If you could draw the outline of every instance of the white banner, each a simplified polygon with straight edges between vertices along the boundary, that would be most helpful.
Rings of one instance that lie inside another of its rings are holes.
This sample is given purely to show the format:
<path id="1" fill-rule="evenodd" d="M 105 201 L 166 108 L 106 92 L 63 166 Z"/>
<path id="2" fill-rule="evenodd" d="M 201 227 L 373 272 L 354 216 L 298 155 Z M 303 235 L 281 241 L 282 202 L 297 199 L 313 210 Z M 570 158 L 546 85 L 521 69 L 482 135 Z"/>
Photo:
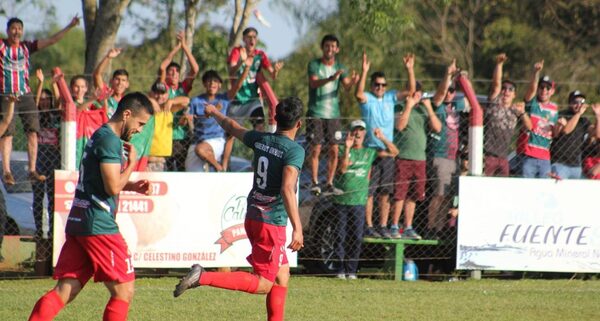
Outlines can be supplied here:
<path id="1" fill-rule="evenodd" d="M 117 222 L 132 254 L 134 266 L 142 268 L 187 268 L 196 262 L 206 267 L 249 267 L 246 257 L 252 252 L 244 228 L 244 221 L 246 210 L 246 197 L 252 187 L 252 173 L 199 173 L 177 172 L 154 173 L 148 172 L 132 173 L 131 180 L 148 179 L 151 183 L 151 195 L 147 196 L 125 191 L 120 195 Z M 55 171 L 55 187 L 54 246 L 53 264 L 55 265 L 65 238 L 64 232 L 67 218 L 71 205 L 78 176 L 77 172 Z M 288 250 L 287 255 L 291 266 L 297 266 L 297 254 Z M 291 239 L 292 228 L 288 223 L 287 240 Z"/>
<path id="2" fill-rule="evenodd" d="M 600 273 L 600 215 L 599 203 L 600 181 L 586 180 L 565 180 L 479 177 L 460 177 L 459 192 L 459 213 L 457 259 L 457 269 L 521 271 L 578 272 Z"/>

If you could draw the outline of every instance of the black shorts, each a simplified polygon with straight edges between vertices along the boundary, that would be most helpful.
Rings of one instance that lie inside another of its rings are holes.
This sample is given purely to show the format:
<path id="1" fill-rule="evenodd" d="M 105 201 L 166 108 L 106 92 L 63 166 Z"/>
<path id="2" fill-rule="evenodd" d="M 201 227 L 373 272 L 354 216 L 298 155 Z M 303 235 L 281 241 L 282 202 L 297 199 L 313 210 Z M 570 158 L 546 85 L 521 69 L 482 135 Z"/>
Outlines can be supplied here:
<path id="1" fill-rule="evenodd" d="M 39 120 L 39 113 L 32 94 L 30 93 L 19 97 L 19 101 L 17 101 L 15 105 L 14 116 L 6 131 L 1 137 L 9 136 L 13 136 L 15 132 L 16 120 L 16 115 L 20 116 L 24 131 L 25 132 L 39 132 L 40 127 Z M 0 99 L 0 110 L 2 111 L 0 114 L 0 119 L 4 118 L 7 101 L 4 99 Z"/>
<path id="2" fill-rule="evenodd" d="M 376 195 L 384 195 L 388 194 L 389 195 L 393 194 L 394 188 L 395 161 L 393 157 L 377 157 L 373 163 L 371 171 L 371 178 L 369 184 L 369 196 Z"/>
<path id="3" fill-rule="evenodd" d="M 324 144 L 327 145 L 340 144 L 342 140 L 341 123 L 339 119 L 328 119 L 308 118 L 306 121 L 306 137 L 309 144 L 314 145 L 320 145 Z"/>

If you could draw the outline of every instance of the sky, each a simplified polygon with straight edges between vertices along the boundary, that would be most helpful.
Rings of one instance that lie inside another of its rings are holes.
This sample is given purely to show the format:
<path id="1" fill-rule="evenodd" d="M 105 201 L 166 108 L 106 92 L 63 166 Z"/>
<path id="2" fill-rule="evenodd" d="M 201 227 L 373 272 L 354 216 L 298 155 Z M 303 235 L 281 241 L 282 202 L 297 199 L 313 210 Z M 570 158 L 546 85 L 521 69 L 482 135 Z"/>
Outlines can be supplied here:
<path id="1" fill-rule="evenodd" d="M 257 28 L 259 35 L 259 39 L 265 43 L 268 55 L 274 59 L 279 59 L 283 58 L 293 51 L 300 38 L 307 30 L 306 26 L 300 31 L 286 13 L 280 13 L 281 9 L 273 5 L 271 0 L 264 0 L 259 2 L 258 8 L 267 21 L 271 24 L 270 28 L 264 26 L 252 15 L 249 25 Z M 59 25 L 66 25 L 74 15 L 82 16 L 82 6 L 80 0 L 52 0 L 48 2 L 55 5 L 56 9 L 57 18 Z M 207 17 L 211 24 L 224 24 L 229 28 L 233 13 L 232 3 L 229 8 L 211 14 Z M 125 18 L 122 22 L 118 35 L 118 39 L 127 39 L 131 43 L 138 43 L 143 40 L 138 36 L 136 39 L 135 30 Z M 38 15 L 32 14 L 25 15 L 19 14 L 26 24 L 26 30 L 37 30 L 35 22 L 40 21 L 39 12 Z"/>

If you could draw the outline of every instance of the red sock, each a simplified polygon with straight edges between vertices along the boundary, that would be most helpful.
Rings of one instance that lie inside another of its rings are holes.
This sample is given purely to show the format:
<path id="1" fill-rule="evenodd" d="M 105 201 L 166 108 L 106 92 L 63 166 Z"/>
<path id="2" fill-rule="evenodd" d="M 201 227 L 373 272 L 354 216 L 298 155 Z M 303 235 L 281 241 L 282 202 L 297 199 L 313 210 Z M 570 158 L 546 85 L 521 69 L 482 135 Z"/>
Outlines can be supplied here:
<path id="1" fill-rule="evenodd" d="M 200 280 L 200 285 L 206 285 L 214 287 L 251 293 L 255 293 L 258 287 L 259 279 L 256 275 L 250 273 L 237 271 L 239 272 L 202 272 Z"/>
<path id="2" fill-rule="evenodd" d="M 123 300 L 111 297 L 106 306 L 103 317 L 103 321 L 126 321 L 127 319 L 129 304 L 128 302 Z"/>
<path id="3" fill-rule="evenodd" d="M 51 290 L 48 292 L 38 300 L 29 318 L 29 321 L 43 321 L 52 320 L 65 305 L 62 301 L 58 294 L 55 290 Z"/>
<path id="4" fill-rule="evenodd" d="M 268 321 L 284 321 L 285 304 L 287 291 L 287 287 L 278 286 L 274 284 L 266 299 L 266 303 L 268 316 Z"/>

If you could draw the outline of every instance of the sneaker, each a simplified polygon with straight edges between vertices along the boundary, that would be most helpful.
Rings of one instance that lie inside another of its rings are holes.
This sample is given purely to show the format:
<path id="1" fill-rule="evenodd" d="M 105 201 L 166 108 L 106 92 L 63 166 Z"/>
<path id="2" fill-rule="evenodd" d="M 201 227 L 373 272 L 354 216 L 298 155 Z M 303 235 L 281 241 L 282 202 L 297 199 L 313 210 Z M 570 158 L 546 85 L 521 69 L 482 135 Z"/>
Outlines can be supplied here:
<path id="1" fill-rule="evenodd" d="M 311 185 L 310 191 L 313 195 L 318 196 L 321 194 L 321 188 L 318 183 L 313 182 L 312 187 Z"/>
<path id="2" fill-rule="evenodd" d="M 343 273 L 338 273 L 336 276 L 337 279 L 346 280 L 346 275 Z"/>
<path id="3" fill-rule="evenodd" d="M 398 239 L 402 238 L 401 237 L 401 234 L 398 226 L 393 226 L 390 228 L 390 232 L 391 238 Z"/>
<path id="4" fill-rule="evenodd" d="M 339 196 L 344 194 L 344 191 L 338 188 L 337 188 L 330 184 L 327 184 L 323 191 L 322 190 L 323 195 L 332 195 Z"/>
<path id="5" fill-rule="evenodd" d="M 2 181 L 3 181 L 5 185 L 11 186 L 16 184 L 16 182 L 11 172 L 6 172 L 3 174 Z"/>
<path id="6" fill-rule="evenodd" d="M 421 240 L 422 238 L 415 230 L 411 228 L 412 229 L 406 229 L 402 234 L 402 238 L 407 239 L 417 240 Z"/>
<path id="7" fill-rule="evenodd" d="M 180 281 L 177 285 L 173 293 L 174 297 L 177 297 L 187 290 L 193 288 L 200 286 L 199 282 L 201 275 L 204 271 L 204 268 L 198 264 L 194 264 L 191 269 Z"/>
<path id="8" fill-rule="evenodd" d="M 364 238 L 381 238 L 382 236 L 382 235 L 378 233 L 374 227 L 370 226 L 366 228 L 364 232 Z"/>
<path id="9" fill-rule="evenodd" d="M 391 238 L 391 235 L 387 227 L 383 226 L 379 226 L 378 228 L 377 226 L 377 231 L 381 236 L 382 238 L 389 239 Z"/>
<path id="10" fill-rule="evenodd" d="M 355 274 L 349 274 L 347 278 L 349 280 L 357 280 L 357 275 Z"/>
<path id="11" fill-rule="evenodd" d="M 38 172 L 34 170 L 29 172 L 29 177 L 30 181 L 35 182 L 42 182 L 46 180 L 46 176 L 44 175 L 39 174 Z"/>

